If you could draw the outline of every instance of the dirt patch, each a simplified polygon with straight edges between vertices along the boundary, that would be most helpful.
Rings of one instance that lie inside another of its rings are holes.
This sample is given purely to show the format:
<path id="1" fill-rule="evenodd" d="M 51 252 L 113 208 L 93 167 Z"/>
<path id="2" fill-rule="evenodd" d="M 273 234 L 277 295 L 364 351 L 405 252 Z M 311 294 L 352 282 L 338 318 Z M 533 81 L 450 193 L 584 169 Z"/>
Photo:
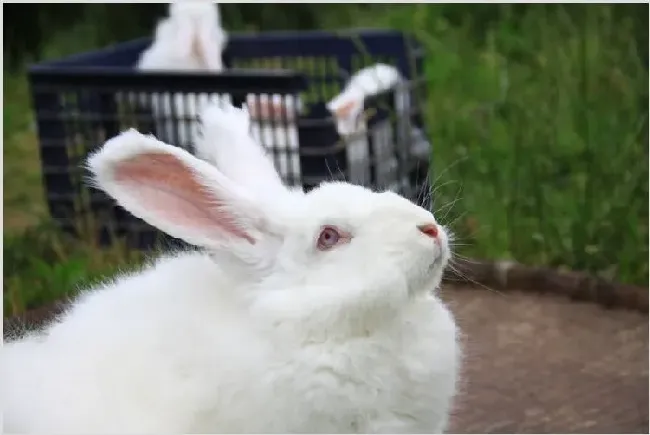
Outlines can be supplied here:
<path id="1" fill-rule="evenodd" d="M 573 302 L 563 297 L 516 291 L 503 293 L 487 290 L 445 286 L 443 296 L 455 314 L 463 334 L 465 357 L 461 389 L 449 432 L 454 433 L 648 433 L 648 317 L 638 312 L 606 309 L 592 303 Z"/>

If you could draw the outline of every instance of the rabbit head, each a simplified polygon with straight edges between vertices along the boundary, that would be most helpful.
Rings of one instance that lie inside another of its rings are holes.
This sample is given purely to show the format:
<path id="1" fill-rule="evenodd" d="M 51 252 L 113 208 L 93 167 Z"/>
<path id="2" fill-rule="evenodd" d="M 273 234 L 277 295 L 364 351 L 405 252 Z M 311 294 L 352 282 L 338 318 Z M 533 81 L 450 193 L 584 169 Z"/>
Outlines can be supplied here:
<path id="1" fill-rule="evenodd" d="M 280 310 L 295 309 L 295 315 L 308 316 L 313 312 L 328 313 L 327 306 L 338 315 L 361 309 L 395 308 L 413 295 L 425 293 L 437 287 L 450 255 L 447 234 L 430 212 L 391 192 L 374 192 L 366 188 L 341 182 L 326 182 L 308 193 L 285 187 L 263 148 L 252 139 L 248 130 L 249 120 L 246 112 L 232 107 L 212 104 L 202 114 L 202 137 L 197 147 L 207 160 L 202 160 L 182 150 L 131 130 L 111 139 L 89 159 L 88 164 L 97 185 L 131 213 L 172 236 L 209 250 L 220 261 L 228 261 L 261 291 L 254 292 L 260 303 L 273 305 Z"/>
<path id="2" fill-rule="evenodd" d="M 450 255 L 447 230 L 438 224 L 431 213 L 392 192 L 375 192 L 366 188 L 341 182 L 327 182 L 307 193 L 286 188 L 260 145 L 253 140 L 248 130 L 250 122 L 247 111 L 229 106 L 211 105 L 202 114 L 202 137 L 196 143 L 197 152 L 215 166 L 215 170 L 246 191 L 253 201 L 272 216 L 266 217 L 274 222 L 275 243 L 267 255 L 266 288 L 278 289 L 271 292 L 262 292 L 262 298 L 289 309 L 300 303 L 306 304 L 299 312 L 305 314 L 313 310 L 323 313 L 323 308 L 330 306 L 334 309 L 367 307 L 393 306 L 415 295 L 432 290 L 438 286 Z"/>

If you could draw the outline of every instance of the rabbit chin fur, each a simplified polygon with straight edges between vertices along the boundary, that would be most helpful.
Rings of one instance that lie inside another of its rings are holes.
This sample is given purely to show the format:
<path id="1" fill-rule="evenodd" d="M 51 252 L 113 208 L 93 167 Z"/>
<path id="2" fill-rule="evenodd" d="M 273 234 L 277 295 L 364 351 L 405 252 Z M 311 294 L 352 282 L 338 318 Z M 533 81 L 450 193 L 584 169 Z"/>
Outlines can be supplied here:
<path id="1" fill-rule="evenodd" d="M 438 433 L 444 431 L 455 391 L 460 354 L 455 323 L 451 314 L 434 293 L 450 255 L 446 232 L 440 226 L 437 242 L 418 231 L 417 224 L 436 222 L 431 213 L 390 192 L 376 193 L 362 187 L 341 183 L 326 183 L 308 193 L 286 190 L 283 196 L 279 182 L 253 141 L 231 134 L 228 143 L 249 149 L 250 170 L 262 175 L 267 171 L 266 184 L 275 184 L 273 234 L 254 248 L 273 252 L 262 262 L 237 263 L 215 247 L 200 251 L 176 253 L 159 259 L 142 271 L 120 277 L 81 295 L 71 309 L 41 333 L 4 345 L 0 378 L 5 432 L 14 433 Z M 130 198 L 142 182 L 116 187 L 118 178 L 110 179 L 106 167 L 135 155 L 166 154 L 169 160 L 177 159 L 205 180 L 209 178 L 227 184 L 220 176 L 249 181 L 251 191 L 267 186 L 241 174 L 237 166 L 225 164 L 238 156 L 227 148 L 217 161 L 225 172 L 178 149 L 132 131 L 110 140 L 89 163 L 101 188 L 146 219 L 151 208 Z M 353 236 L 348 242 L 320 252 L 314 244 L 323 223 L 342 227 Z M 206 136 L 238 123 L 224 115 L 228 123 L 206 128 Z M 152 172 L 165 161 L 160 159 L 145 169 Z"/>

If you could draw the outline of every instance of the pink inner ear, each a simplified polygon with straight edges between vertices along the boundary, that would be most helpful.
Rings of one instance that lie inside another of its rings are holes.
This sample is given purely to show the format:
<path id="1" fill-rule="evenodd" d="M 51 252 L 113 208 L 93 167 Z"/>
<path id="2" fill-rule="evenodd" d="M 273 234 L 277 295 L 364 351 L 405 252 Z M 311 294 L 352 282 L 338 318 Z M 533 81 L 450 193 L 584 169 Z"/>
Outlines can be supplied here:
<path id="1" fill-rule="evenodd" d="M 143 154 L 121 163 L 115 169 L 115 180 L 128 186 L 129 192 L 142 207 L 150 210 L 157 218 L 180 228 L 200 233 L 209 238 L 223 239 L 224 232 L 254 244 L 255 240 L 238 225 L 236 217 L 231 213 L 222 198 L 198 182 L 195 173 L 173 155 L 153 152 Z"/>
<path id="2" fill-rule="evenodd" d="M 336 111 L 336 115 L 339 117 L 347 117 L 353 109 L 355 107 L 356 103 L 355 101 L 350 101 L 342 106 Z"/>

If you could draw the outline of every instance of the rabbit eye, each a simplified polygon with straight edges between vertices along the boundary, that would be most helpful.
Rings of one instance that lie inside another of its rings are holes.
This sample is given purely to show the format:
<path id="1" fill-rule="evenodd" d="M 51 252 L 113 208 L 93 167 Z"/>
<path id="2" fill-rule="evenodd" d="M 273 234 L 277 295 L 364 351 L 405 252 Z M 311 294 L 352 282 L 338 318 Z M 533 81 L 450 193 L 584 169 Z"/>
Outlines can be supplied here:
<path id="1" fill-rule="evenodd" d="M 326 226 L 321 229 L 321 231 L 317 241 L 317 246 L 319 250 L 327 250 L 338 244 L 342 237 L 338 230 L 334 227 L 330 226 Z"/>

